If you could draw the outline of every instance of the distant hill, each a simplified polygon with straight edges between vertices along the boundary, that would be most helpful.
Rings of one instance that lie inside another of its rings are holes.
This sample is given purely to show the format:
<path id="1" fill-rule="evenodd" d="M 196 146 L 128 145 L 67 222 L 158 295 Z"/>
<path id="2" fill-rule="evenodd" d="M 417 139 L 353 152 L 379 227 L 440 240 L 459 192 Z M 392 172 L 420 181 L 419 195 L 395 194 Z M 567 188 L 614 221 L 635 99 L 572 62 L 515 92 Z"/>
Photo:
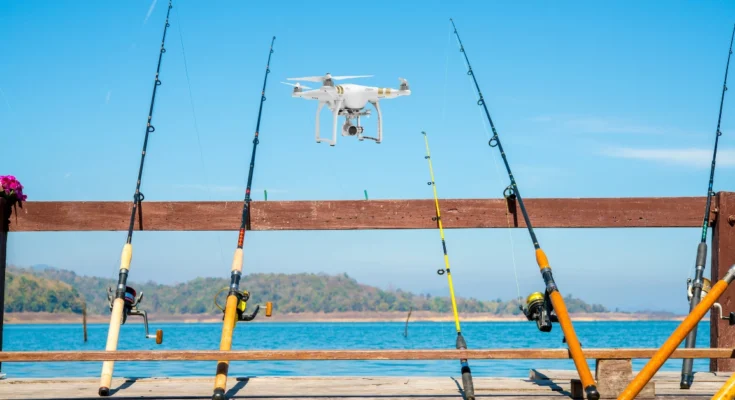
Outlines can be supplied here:
<path id="1" fill-rule="evenodd" d="M 451 312 L 451 304 L 448 297 L 416 294 L 400 290 L 384 290 L 359 283 L 346 274 L 334 275 L 305 273 L 295 274 L 256 273 L 243 276 L 240 287 L 251 292 L 251 300 L 257 302 L 273 301 L 274 311 L 281 313 L 332 312 L 368 312 L 407 311 L 412 307 L 414 311 Z M 109 314 L 106 292 L 108 287 L 114 287 L 116 280 L 78 275 L 71 271 L 52 268 L 21 269 L 10 267 L 8 276 L 10 280 L 19 277 L 35 278 L 39 283 L 35 296 L 46 301 L 37 301 L 32 308 L 10 309 L 11 304 L 25 304 L 28 296 L 10 292 L 5 311 L 48 311 L 52 310 L 82 312 L 77 302 L 86 299 L 88 314 Z M 144 293 L 143 307 L 148 311 L 172 315 L 181 314 L 196 314 L 217 315 L 221 313 L 213 304 L 213 294 L 229 285 L 229 278 L 197 278 L 184 283 L 173 285 L 163 285 L 152 282 L 141 283 L 129 281 L 128 285 Z M 482 301 L 472 298 L 458 298 L 458 308 L 463 313 L 483 313 L 499 315 L 519 315 L 518 300 L 506 301 Z M 601 305 L 591 305 L 567 295 L 566 300 L 569 311 L 573 313 L 599 313 L 609 311 Z M 62 306 L 57 305 L 62 287 L 71 295 Z"/>
<path id="2" fill-rule="evenodd" d="M 84 297 L 68 283 L 38 275 L 36 271 L 11 268 L 6 272 L 6 291 L 5 312 L 65 312 L 82 313 Z"/>

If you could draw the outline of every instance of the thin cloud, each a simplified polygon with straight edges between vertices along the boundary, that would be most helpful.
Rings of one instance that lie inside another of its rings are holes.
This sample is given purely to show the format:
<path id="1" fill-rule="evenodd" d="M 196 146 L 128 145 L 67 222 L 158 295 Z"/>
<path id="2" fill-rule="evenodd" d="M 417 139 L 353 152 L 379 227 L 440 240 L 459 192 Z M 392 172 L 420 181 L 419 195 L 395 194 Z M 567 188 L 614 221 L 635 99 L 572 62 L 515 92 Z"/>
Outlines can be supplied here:
<path id="1" fill-rule="evenodd" d="M 144 20 L 144 24 L 146 24 L 149 18 L 154 10 L 155 6 L 156 6 L 157 0 L 153 0 L 148 10 L 148 11 Z"/>
<path id="2" fill-rule="evenodd" d="M 105 104 L 109 104 L 109 103 L 111 96 L 111 90 L 108 90 L 108 91 L 105 98 Z"/>
<path id="3" fill-rule="evenodd" d="M 629 159 L 635 159 L 675 165 L 683 165 L 697 167 L 708 167 L 711 165 L 712 149 L 687 148 L 681 149 L 650 149 L 628 148 L 610 148 L 602 152 L 606 155 L 613 157 Z M 731 167 L 735 166 L 735 150 L 727 149 L 720 149 L 718 153 L 716 162 L 719 167 Z"/>

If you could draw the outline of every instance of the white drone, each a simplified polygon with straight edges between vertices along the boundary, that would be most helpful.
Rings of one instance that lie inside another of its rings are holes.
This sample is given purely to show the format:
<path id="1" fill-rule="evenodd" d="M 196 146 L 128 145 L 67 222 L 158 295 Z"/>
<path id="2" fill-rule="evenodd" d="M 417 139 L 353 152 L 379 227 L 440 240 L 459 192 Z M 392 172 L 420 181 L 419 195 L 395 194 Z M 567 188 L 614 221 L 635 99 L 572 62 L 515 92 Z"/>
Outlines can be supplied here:
<path id="1" fill-rule="evenodd" d="M 401 83 L 399 89 L 381 88 L 352 84 L 334 85 L 334 81 L 339 80 L 369 77 L 373 75 L 347 76 L 333 76 L 328 73 L 324 76 L 319 76 L 295 78 L 288 78 L 286 80 L 299 81 L 322 82 L 322 87 L 318 89 L 303 91 L 303 89 L 312 89 L 309 87 L 285 82 L 281 82 L 294 87 L 291 97 L 319 100 L 316 116 L 316 143 L 324 141 L 332 146 L 336 146 L 338 119 L 340 115 L 346 118 L 345 122 L 342 128 L 342 136 L 357 136 L 360 141 L 367 139 L 373 140 L 379 144 L 382 140 L 382 129 L 381 112 L 379 104 L 379 99 L 411 95 L 408 83 L 404 78 L 398 78 Z M 370 116 L 370 110 L 364 109 L 368 102 L 374 106 L 377 112 L 378 125 L 376 137 L 363 136 L 363 128 L 360 124 L 360 116 Z M 320 113 L 325 103 L 332 112 L 333 116 L 333 133 L 331 141 L 320 137 L 320 124 L 319 119 Z M 356 119 L 356 125 L 352 125 L 352 119 Z"/>

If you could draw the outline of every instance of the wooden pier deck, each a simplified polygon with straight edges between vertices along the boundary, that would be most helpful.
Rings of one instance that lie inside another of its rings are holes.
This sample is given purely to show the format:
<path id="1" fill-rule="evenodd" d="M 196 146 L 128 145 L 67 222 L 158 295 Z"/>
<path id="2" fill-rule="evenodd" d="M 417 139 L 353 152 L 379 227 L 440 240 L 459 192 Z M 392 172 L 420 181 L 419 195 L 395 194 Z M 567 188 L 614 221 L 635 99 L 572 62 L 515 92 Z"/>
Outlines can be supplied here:
<path id="1" fill-rule="evenodd" d="M 320 400 L 329 399 L 388 399 L 407 400 L 411 399 L 430 400 L 462 399 L 460 376 L 416 377 L 339 377 L 233 377 L 228 380 L 228 399 Z M 531 370 L 528 378 L 475 377 L 475 391 L 478 398 L 510 400 L 523 399 L 545 400 L 571 398 L 571 380 L 577 376 L 574 371 Z M 161 399 L 166 400 L 187 399 L 211 399 L 213 377 L 192 377 L 188 378 L 113 378 L 113 392 L 110 399 Z M 97 395 L 98 378 L 70 378 L 36 379 L 12 378 L 0 381 L 0 398 L 9 400 L 20 399 L 30 400 L 103 399 Z M 661 372 L 654 377 L 657 399 L 709 399 L 727 380 L 730 374 L 696 373 L 694 386 L 689 391 L 679 390 L 679 372 Z"/>

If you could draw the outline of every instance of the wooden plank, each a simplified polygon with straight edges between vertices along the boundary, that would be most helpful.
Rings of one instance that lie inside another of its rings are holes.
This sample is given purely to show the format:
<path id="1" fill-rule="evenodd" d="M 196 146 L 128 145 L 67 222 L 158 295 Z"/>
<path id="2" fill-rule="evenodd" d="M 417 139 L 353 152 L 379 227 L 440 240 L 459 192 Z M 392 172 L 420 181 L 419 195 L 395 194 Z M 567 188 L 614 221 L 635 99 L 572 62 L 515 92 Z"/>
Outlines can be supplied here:
<path id="1" fill-rule="evenodd" d="M 237 361 L 303 360 L 437 360 L 478 359 L 570 359 L 567 349 L 493 349 L 447 350 L 419 349 L 421 350 L 241 350 L 235 351 L 201 350 L 164 351 L 134 350 L 109 352 L 105 351 L 72 351 L 0 352 L 0 362 L 45 362 L 68 361 L 179 361 L 185 360 L 196 361 L 228 360 Z M 658 349 L 611 349 L 584 349 L 584 356 L 589 359 L 649 359 Z M 675 350 L 671 358 L 735 358 L 735 348 L 705 348 L 685 349 Z"/>
<path id="2" fill-rule="evenodd" d="M 317 201 L 253 201 L 251 209 L 251 230 L 344 230 L 367 229 L 435 229 L 433 200 Z M 700 227 L 704 197 L 671 197 L 667 198 L 609 198 L 529 199 L 525 200 L 530 217 L 535 227 L 544 228 L 656 227 Z M 132 202 L 27 202 L 13 220 L 10 231 L 120 231 L 128 228 Z M 146 201 L 142 203 L 143 229 L 154 231 L 203 231 L 238 230 L 240 222 L 242 202 L 158 202 Z M 509 207 L 504 199 L 442 199 L 441 203 L 444 227 L 448 229 L 465 228 L 508 228 L 507 211 Z M 515 208 L 510 206 L 510 226 L 524 228 L 525 224 Z"/>
<path id="3" fill-rule="evenodd" d="M 346 376 L 286 377 L 259 376 L 227 379 L 227 397 L 233 399 L 322 400 L 327 399 L 394 400 L 462 400 L 457 381 L 462 379 L 458 376 L 447 376 Z M 189 376 L 173 378 L 113 378 L 111 398 L 171 400 L 186 399 L 210 399 L 212 391 L 212 377 Z M 27 379 L 10 378 L 0 382 L 0 398 L 9 400 L 30 399 L 80 399 L 97 400 L 98 378 L 75 378 Z M 568 399 L 571 389 L 569 379 L 542 382 L 519 378 L 494 378 L 477 376 L 473 378 L 478 398 L 483 399 L 487 398 L 507 400 L 549 400 Z M 668 399 L 710 398 L 723 382 L 696 382 L 691 389 L 686 391 L 678 389 L 678 380 L 660 382 L 654 378 L 657 387 L 666 388 L 658 393 Z"/>
<path id="4" fill-rule="evenodd" d="M 354 377 L 327 377 L 251 377 L 227 380 L 227 397 L 233 399 L 250 399 L 311 400 L 338 399 L 383 400 L 387 399 L 406 400 L 415 399 L 428 400 L 463 400 L 457 382 L 462 377 L 456 376 L 422 377 L 406 376 L 391 377 L 377 376 Z M 113 379 L 113 398 L 120 397 L 127 399 L 210 399 L 212 394 L 211 378 L 193 377 L 178 378 L 153 378 Z M 99 399 L 97 392 L 98 382 L 92 379 L 7 379 L 0 384 L 0 399 Z M 555 382 L 551 385 L 540 385 L 517 378 L 488 378 L 476 377 L 474 381 L 478 398 L 492 397 L 508 400 L 527 399 L 529 395 L 538 400 L 569 398 L 563 393 L 569 389 L 568 382 Z"/>
<path id="5" fill-rule="evenodd" d="M 711 254 L 712 254 L 711 270 L 713 283 L 726 274 L 727 270 L 735 263 L 735 193 L 727 192 L 720 192 L 717 196 L 717 221 L 713 229 Z M 735 347 L 735 327 L 729 325 L 728 321 L 720 320 L 714 308 L 710 314 L 711 318 L 710 333 L 710 342 L 712 346 L 719 346 Z M 731 284 L 720 297 L 718 301 L 723 307 L 723 316 L 728 316 L 730 312 L 735 312 L 735 285 Z M 735 371 L 735 363 L 731 360 L 710 360 L 710 371 Z"/>
<path id="6" fill-rule="evenodd" d="M 529 380 L 568 380 L 578 378 L 578 374 L 576 370 L 534 369 L 529 370 Z M 706 372 L 695 371 L 695 382 L 717 382 L 722 386 L 730 376 L 729 374 Z M 659 371 L 654 376 L 653 380 L 674 382 L 678 384 L 682 374 L 678 371 Z M 632 374 L 636 375 L 639 371 L 634 370 Z"/>

